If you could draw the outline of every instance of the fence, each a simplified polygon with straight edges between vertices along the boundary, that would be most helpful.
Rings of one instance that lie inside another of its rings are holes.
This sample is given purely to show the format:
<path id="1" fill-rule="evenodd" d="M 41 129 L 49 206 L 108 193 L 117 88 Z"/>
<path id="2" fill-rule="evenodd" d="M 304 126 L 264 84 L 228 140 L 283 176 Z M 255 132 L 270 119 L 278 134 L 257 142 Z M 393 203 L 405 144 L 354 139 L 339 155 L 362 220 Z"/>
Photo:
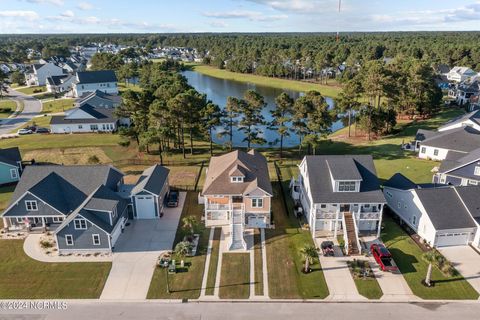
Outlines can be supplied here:
<path id="1" fill-rule="evenodd" d="M 286 195 L 284 188 L 283 180 L 281 171 L 279 167 L 278 166 L 277 161 L 273 161 L 274 165 L 277 176 L 278 181 L 280 188 L 282 201 L 285 209 L 288 215 L 290 215 L 290 209 L 287 202 L 286 198 L 285 194 Z"/>

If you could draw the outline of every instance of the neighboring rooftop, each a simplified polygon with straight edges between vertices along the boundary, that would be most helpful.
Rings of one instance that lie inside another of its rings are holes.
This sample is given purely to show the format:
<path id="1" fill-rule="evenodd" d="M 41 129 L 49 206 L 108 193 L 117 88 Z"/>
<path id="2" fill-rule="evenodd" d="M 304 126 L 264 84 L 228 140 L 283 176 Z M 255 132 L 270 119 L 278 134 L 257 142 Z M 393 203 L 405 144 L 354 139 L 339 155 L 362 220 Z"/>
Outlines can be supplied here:
<path id="1" fill-rule="evenodd" d="M 20 152 L 18 147 L 12 147 L 10 148 L 0 149 L 0 162 L 8 164 L 14 166 L 18 166 L 22 159 L 21 156 Z"/>
<path id="2" fill-rule="evenodd" d="M 430 183 L 422 184 L 417 184 L 412 181 L 400 173 L 395 173 L 390 179 L 383 184 L 384 187 L 393 188 L 403 190 L 419 189 L 424 188 L 440 187 L 444 187 L 446 185 L 434 184 Z"/>
<path id="3" fill-rule="evenodd" d="M 144 190 L 148 192 L 152 193 L 159 196 L 165 183 L 168 179 L 169 171 L 171 171 L 167 168 L 156 164 L 144 170 L 142 174 L 137 182 L 135 186 L 132 190 L 132 194 L 136 194 Z"/>
<path id="4" fill-rule="evenodd" d="M 94 118 L 75 118 L 68 115 L 60 115 L 51 117 L 50 124 L 55 124 L 88 123 L 111 123 L 117 120 L 114 113 L 114 109 L 110 108 L 96 108 L 88 104 L 81 105 L 83 106 L 75 108 L 69 110 L 70 112 L 77 109 L 82 110 Z"/>
<path id="5" fill-rule="evenodd" d="M 423 129 L 419 129 L 416 134 L 415 139 L 417 141 L 423 141 L 427 139 L 436 135 L 437 133 L 436 131 Z"/>
<path id="6" fill-rule="evenodd" d="M 448 152 L 446 159 L 442 161 L 438 171 L 440 173 L 444 173 L 453 169 L 458 168 L 473 162 L 480 160 L 480 148 L 474 150 L 467 154 L 463 153 L 453 152 Z"/>
<path id="7" fill-rule="evenodd" d="M 463 124 L 470 120 L 471 121 L 476 124 L 480 125 L 480 110 L 476 110 L 459 116 L 452 119 L 448 121 L 437 129 L 440 131 L 445 128 L 456 124 Z"/>
<path id="8" fill-rule="evenodd" d="M 100 71 L 91 71 L 77 72 L 78 84 L 103 83 L 112 82 L 116 82 L 118 81 L 114 71 L 110 70 L 102 70 Z"/>
<path id="9" fill-rule="evenodd" d="M 476 149 L 480 146 L 480 132 L 469 126 L 439 132 L 435 135 L 426 139 L 422 143 L 422 145 L 458 151 L 461 152 L 468 153 Z"/>

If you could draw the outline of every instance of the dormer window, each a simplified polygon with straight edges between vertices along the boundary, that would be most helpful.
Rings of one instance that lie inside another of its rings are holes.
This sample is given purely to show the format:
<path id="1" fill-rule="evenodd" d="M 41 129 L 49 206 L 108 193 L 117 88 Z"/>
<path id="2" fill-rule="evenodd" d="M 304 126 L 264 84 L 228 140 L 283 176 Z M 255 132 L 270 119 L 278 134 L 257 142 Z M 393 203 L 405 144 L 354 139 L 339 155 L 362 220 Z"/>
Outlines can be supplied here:
<path id="1" fill-rule="evenodd" d="M 338 191 L 341 192 L 352 192 L 356 191 L 356 182 L 354 181 L 339 181 L 338 186 Z"/>
<path id="2" fill-rule="evenodd" d="M 242 183 L 244 180 L 244 178 L 240 176 L 235 176 L 231 177 L 231 182 L 234 183 Z"/>
<path id="3" fill-rule="evenodd" d="M 33 200 L 27 200 L 26 202 L 25 200 L 26 210 L 29 211 L 38 211 L 37 201 Z"/>

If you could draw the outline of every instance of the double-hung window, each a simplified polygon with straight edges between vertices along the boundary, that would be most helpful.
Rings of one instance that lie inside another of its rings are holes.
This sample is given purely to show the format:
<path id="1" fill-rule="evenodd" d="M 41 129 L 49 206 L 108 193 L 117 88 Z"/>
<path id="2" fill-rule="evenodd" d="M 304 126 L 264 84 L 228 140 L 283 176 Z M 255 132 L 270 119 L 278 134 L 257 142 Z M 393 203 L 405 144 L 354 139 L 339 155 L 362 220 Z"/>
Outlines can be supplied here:
<path id="1" fill-rule="evenodd" d="M 74 222 L 74 228 L 77 230 L 86 230 L 87 228 L 87 223 L 85 219 L 75 219 Z"/>
<path id="2" fill-rule="evenodd" d="M 351 192 L 356 190 L 356 185 L 355 181 L 339 181 L 338 190 L 340 192 Z"/>
<path id="3" fill-rule="evenodd" d="M 252 201 L 252 208 L 263 208 L 263 199 L 261 198 L 253 198 Z"/>
<path id="4" fill-rule="evenodd" d="M 17 169 L 10 169 L 10 174 L 12 179 L 17 179 L 18 177 L 18 173 Z"/>
<path id="5" fill-rule="evenodd" d="M 474 175 L 479 176 L 480 176 L 480 166 L 475 166 L 474 173 Z"/>
<path id="6" fill-rule="evenodd" d="M 29 211 L 38 211 L 37 201 L 35 200 L 26 200 L 25 202 L 26 206 L 26 210 Z"/>
<path id="7" fill-rule="evenodd" d="M 73 236 L 71 235 L 65 235 L 65 239 L 67 247 L 68 246 L 72 246 L 74 245 Z"/>
<path id="8" fill-rule="evenodd" d="M 101 244 L 100 239 L 100 235 L 98 234 L 93 234 L 92 237 L 93 245 L 99 245 Z"/>

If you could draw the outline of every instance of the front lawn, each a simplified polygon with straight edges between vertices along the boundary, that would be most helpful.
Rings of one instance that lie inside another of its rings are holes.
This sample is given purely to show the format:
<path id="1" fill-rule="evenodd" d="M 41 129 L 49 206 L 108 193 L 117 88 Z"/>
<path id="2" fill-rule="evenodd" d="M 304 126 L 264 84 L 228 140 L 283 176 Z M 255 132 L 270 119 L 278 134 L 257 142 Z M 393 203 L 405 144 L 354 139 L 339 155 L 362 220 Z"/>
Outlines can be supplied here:
<path id="1" fill-rule="evenodd" d="M 57 99 L 59 100 L 55 100 L 47 101 L 42 103 L 42 113 L 60 113 L 70 109 L 74 107 L 75 103 L 75 99 Z"/>
<path id="2" fill-rule="evenodd" d="M 212 244 L 212 248 L 211 250 L 209 267 L 207 277 L 207 285 L 205 293 L 207 295 L 214 295 L 215 286 L 216 280 L 216 276 L 218 267 L 219 253 L 220 242 L 222 229 L 220 226 L 219 228 L 215 228 L 214 233 Z"/>
<path id="3" fill-rule="evenodd" d="M 28 87 L 24 87 L 16 89 L 14 90 L 23 93 L 27 95 L 31 95 L 37 93 L 46 92 L 47 89 L 46 86 L 32 86 Z"/>
<path id="4" fill-rule="evenodd" d="M 7 207 L 9 203 L 14 190 L 16 186 L 17 185 L 10 185 L 6 186 L 1 186 L 0 189 L 0 211 L 3 211 Z"/>
<path id="5" fill-rule="evenodd" d="M 14 139 L 8 139 L 0 140 L 0 148 L 6 148 L 18 146 L 22 152 L 26 150 L 62 148 L 104 146 L 118 145 L 121 139 L 119 135 L 115 134 L 102 134 L 93 133 L 89 134 L 35 134 L 22 136 Z M 45 119 L 50 117 L 35 118 L 36 124 L 45 124 L 38 119 Z"/>
<path id="6" fill-rule="evenodd" d="M 15 101 L 11 100 L 0 100 L 0 118 L 7 118 L 14 113 L 17 107 L 17 105 Z"/>
<path id="7" fill-rule="evenodd" d="M 250 294 L 250 253 L 224 253 L 222 258 L 221 275 L 219 293 L 219 297 L 222 299 L 248 299 Z"/>
<path id="8" fill-rule="evenodd" d="M 0 299 L 94 299 L 99 298 L 111 268 L 111 262 L 89 263 L 45 263 L 34 260 L 25 255 L 23 248 L 23 240 L 0 240 L 0 291 Z"/>
<path id="9" fill-rule="evenodd" d="M 414 294 L 423 299 L 453 299 L 457 300 L 474 299 L 478 299 L 479 295 L 465 279 L 460 275 L 452 277 L 447 277 L 439 270 L 434 266 L 431 279 L 435 282 L 435 287 L 427 288 L 421 283 L 425 278 L 429 264 L 422 259 L 423 252 L 401 227 L 389 217 L 384 217 L 384 223 L 385 227 L 382 233 L 382 239 L 390 251 L 393 257 L 409 286 Z"/>
<path id="10" fill-rule="evenodd" d="M 259 229 L 255 229 L 254 240 L 254 264 L 255 270 L 254 268 L 255 282 L 255 295 L 264 295 L 264 291 L 263 270 L 262 249 L 261 244 L 261 237 Z"/>
<path id="11" fill-rule="evenodd" d="M 210 229 L 200 226 L 200 238 L 196 256 L 185 258 L 185 263 L 187 267 L 172 275 L 168 275 L 170 293 L 167 293 L 166 282 L 166 273 L 164 268 L 157 267 L 154 272 L 146 299 L 196 299 L 200 297 L 203 276 L 205 265 L 206 254 Z M 182 218 L 194 215 L 199 223 L 203 214 L 203 210 L 202 206 L 198 204 L 197 196 L 197 192 L 188 192 L 187 196 L 180 220 L 179 227 L 177 230 L 173 248 L 178 242 L 182 241 L 186 233 L 182 227 Z M 176 262 L 180 263 L 180 259 L 176 259 Z"/>
<path id="12" fill-rule="evenodd" d="M 354 260 L 348 262 L 349 270 L 352 276 L 358 291 L 361 295 L 369 299 L 380 299 L 383 295 L 380 285 L 379 285 L 367 260 Z"/>

